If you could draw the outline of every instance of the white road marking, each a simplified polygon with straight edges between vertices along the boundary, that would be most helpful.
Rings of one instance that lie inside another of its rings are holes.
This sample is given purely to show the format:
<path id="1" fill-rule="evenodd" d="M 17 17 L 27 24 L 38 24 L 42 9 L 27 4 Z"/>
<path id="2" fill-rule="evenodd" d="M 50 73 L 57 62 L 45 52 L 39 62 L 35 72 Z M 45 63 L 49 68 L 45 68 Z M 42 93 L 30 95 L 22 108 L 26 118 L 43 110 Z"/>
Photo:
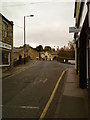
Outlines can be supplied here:
<path id="1" fill-rule="evenodd" d="M 49 79 L 45 78 L 47 79 L 42 80 L 44 79 L 40 79 L 39 81 L 34 81 L 33 85 L 34 84 L 38 84 L 42 82 L 43 83 L 47 83 L 45 82 Z"/>
<path id="2" fill-rule="evenodd" d="M 39 82 L 43 81 L 41 80 L 41 78 Z"/>
<path id="3" fill-rule="evenodd" d="M 45 83 L 48 79 L 47 78 L 42 82 Z"/>
<path id="4" fill-rule="evenodd" d="M 27 106 L 19 106 L 20 108 L 27 109 L 39 109 L 39 107 Z"/>
<path id="5" fill-rule="evenodd" d="M 10 105 L 12 106 L 8 105 L 0 105 L 0 107 L 5 107 L 12 108 L 16 108 L 29 109 L 39 109 L 39 107 L 31 106 L 20 106 Z"/>

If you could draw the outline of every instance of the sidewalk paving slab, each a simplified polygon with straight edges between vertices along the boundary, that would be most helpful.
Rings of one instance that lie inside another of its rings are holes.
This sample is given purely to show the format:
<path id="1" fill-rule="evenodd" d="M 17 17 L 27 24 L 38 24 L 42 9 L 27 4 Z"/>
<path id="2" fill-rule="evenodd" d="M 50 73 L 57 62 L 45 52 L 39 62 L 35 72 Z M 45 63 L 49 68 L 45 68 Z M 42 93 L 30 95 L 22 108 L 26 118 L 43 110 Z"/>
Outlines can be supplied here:
<path id="1" fill-rule="evenodd" d="M 79 83 L 78 76 L 77 76 L 74 68 L 69 68 L 67 72 L 67 76 L 65 81 L 64 88 L 62 95 L 62 97 L 58 103 L 58 107 L 55 114 L 55 118 L 64 118 L 68 119 L 69 118 L 73 120 L 74 117 L 74 119 L 76 118 L 80 118 L 85 119 L 83 118 L 87 119 L 88 117 L 88 93 L 87 89 L 83 89 L 79 88 Z"/>

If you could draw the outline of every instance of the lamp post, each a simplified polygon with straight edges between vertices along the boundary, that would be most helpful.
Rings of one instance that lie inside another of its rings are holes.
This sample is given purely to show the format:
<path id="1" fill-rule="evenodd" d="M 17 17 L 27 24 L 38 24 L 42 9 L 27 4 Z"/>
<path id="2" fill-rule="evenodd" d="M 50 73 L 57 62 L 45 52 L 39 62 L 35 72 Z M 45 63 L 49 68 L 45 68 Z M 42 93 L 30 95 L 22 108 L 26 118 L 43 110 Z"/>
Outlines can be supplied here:
<path id="1" fill-rule="evenodd" d="M 26 28 L 25 23 L 25 18 L 28 17 L 33 17 L 35 15 L 27 15 L 29 16 L 24 16 L 24 65 L 26 63 L 25 59 L 26 61 L 26 45 L 25 47 L 26 43 L 26 31 L 25 26 Z"/>

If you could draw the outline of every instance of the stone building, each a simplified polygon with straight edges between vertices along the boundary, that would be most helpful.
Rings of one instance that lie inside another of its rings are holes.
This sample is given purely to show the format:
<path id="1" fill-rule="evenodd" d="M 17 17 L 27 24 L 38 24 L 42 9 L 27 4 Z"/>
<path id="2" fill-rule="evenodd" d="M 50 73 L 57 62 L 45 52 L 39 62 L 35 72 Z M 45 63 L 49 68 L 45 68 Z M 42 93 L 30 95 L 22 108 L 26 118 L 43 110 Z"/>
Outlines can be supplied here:
<path id="1" fill-rule="evenodd" d="M 76 42 L 76 71 L 78 75 L 79 73 L 79 87 L 82 88 L 87 88 L 87 84 L 89 80 L 89 64 L 90 60 L 89 59 L 90 51 L 89 44 L 90 40 L 88 38 L 88 27 L 89 29 L 88 22 L 88 14 L 90 14 L 88 10 L 87 3 L 87 2 L 83 0 L 83 2 L 80 0 L 76 0 L 75 3 L 75 9 L 74 14 L 75 22 L 75 26 L 78 30 L 81 26 L 81 31 L 77 32 L 74 33 L 74 37 Z"/>
<path id="2" fill-rule="evenodd" d="M 35 59 L 39 58 L 39 52 L 38 52 L 33 48 L 28 45 L 25 46 L 26 47 L 26 52 L 25 51 L 24 48 L 24 46 L 19 47 L 14 47 L 13 50 L 13 65 L 15 66 L 19 64 L 19 61 L 21 55 L 21 63 L 24 63 L 24 52 L 25 54 L 26 53 L 26 62 L 30 60 L 37 60 Z"/>
<path id="3" fill-rule="evenodd" d="M 0 62 L 0 66 L 4 67 L 11 66 L 13 65 L 12 56 L 13 42 L 13 23 L 14 22 L 10 21 L 0 13 L 0 59 L 1 57 Z"/>
<path id="4" fill-rule="evenodd" d="M 58 56 L 57 52 L 49 51 L 42 51 L 44 52 L 40 52 L 40 56 L 41 60 L 51 61 L 54 60 L 55 57 L 59 57 Z"/>

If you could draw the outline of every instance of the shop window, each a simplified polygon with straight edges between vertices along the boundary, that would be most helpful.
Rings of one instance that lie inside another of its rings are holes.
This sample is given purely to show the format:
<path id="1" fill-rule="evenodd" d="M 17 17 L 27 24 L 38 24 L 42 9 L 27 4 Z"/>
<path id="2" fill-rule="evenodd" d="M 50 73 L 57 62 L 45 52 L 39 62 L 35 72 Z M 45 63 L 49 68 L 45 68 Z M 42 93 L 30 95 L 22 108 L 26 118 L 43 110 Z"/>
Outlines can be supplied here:
<path id="1" fill-rule="evenodd" d="M 0 23 L 0 41 L 2 41 L 2 25 Z"/>
<path id="2" fill-rule="evenodd" d="M 4 21 L 3 23 L 3 36 L 6 37 L 7 37 L 7 28 L 8 28 L 6 23 Z"/>
<path id="3" fill-rule="evenodd" d="M 10 63 L 10 53 L 2 53 L 2 65 L 6 65 Z"/>
<path id="4" fill-rule="evenodd" d="M 2 34 L 0 32 L 0 41 L 2 41 Z"/>
<path id="5" fill-rule="evenodd" d="M 0 65 L 2 65 L 2 51 L 0 51 Z"/>

